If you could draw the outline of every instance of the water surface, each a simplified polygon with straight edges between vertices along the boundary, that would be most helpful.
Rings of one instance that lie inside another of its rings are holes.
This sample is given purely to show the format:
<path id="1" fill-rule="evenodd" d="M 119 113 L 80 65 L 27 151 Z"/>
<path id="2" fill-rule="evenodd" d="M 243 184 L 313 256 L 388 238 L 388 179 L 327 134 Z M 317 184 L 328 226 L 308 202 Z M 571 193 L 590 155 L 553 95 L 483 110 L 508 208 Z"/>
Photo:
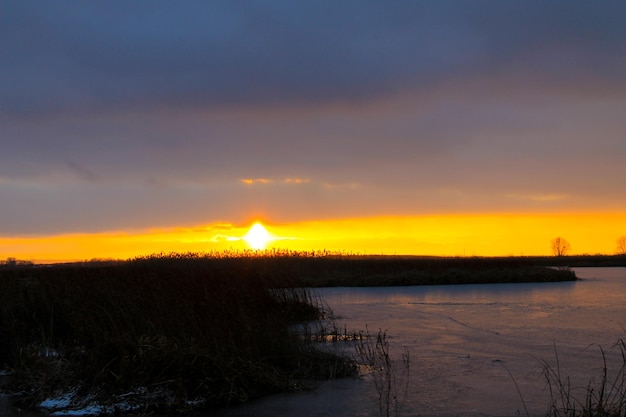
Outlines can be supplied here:
<path id="1" fill-rule="evenodd" d="M 410 350 L 412 365 L 409 398 L 402 415 L 416 416 L 514 416 L 528 412 L 534 416 L 544 416 L 547 409 L 549 398 L 543 373 L 545 362 L 555 368 L 557 357 L 562 374 L 570 377 L 574 386 L 585 387 L 591 377 L 600 375 L 601 361 L 599 346 L 606 348 L 610 366 L 620 364 L 621 357 L 612 347 L 617 340 L 625 336 L 626 312 L 626 268 L 580 268 L 575 271 L 582 280 L 576 282 L 369 288 L 324 288 L 317 291 L 335 313 L 339 327 L 355 330 L 368 328 L 372 334 L 381 329 L 386 331 L 393 349 L 398 356 L 405 345 Z M 226 416 L 379 416 L 377 397 L 370 376 L 364 375 L 359 378 L 328 382 L 312 393 L 274 396 L 243 407 L 235 407 L 219 415 Z M 347 342 L 344 347 L 349 353 L 353 349 Z M 521 399 L 515 384 L 522 393 Z"/>

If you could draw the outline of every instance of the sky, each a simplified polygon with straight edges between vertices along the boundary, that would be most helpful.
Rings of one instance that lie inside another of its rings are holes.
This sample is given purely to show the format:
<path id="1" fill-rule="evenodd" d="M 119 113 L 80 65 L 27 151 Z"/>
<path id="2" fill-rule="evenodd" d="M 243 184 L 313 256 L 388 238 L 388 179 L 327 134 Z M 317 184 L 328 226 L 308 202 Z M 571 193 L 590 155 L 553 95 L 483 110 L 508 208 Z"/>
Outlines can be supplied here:
<path id="1" fill-rule="evenodd" d="M 550 239 L 560 235 L 571 243 L 572 253 L 615 253 L 616 241 L 626 230 L 626 1 L 559 0 L 313 1 L 89 1 L 2 0 L 0 7 L 0 256 L 44 261 L 131 257 L 156 252 L 246 249 L 243 237 L 254 222 L 262 222 L 273 237 L 273 247 L 367 253 L 473 256 L 551 254 Z"/>

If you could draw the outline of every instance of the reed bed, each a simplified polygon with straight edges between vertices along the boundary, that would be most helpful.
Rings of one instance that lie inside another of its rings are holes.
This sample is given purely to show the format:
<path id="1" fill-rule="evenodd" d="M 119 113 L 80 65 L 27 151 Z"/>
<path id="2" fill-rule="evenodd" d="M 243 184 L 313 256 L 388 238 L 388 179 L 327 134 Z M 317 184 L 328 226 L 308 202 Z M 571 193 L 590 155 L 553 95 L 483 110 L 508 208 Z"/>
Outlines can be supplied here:
<path id="1" fill-rule="evenodd" d="M 275 284 L 285 287 L 388 286 L 467 284 L 571 281 L 577 279 L 573 271 L 567 267 L 551 268 L 545 259 L 517 257 L 488 258 L 484 257 L 461 258 L 456 257 L 394 256 L 359 255 L 321 251 L 300 252 L 284 250 L 254 251 L 251 256 L 238 256 L 240 252 L 223 254 L 211 259 L 221 267 L 232 268 L 254 268 L 261 277 L 273 280 Z"/>
<path id="2" fill-rule="evenodd" d="M 0 276 L 0 364 L 12 370 L 7 389 L 21 394 L 22 401 L 32 406 L 71 387 L 72 395 L 77 398 L 105 401 L 116 398 L 134 399 L 136 408 L 186 410 L 195 406 L 209 407 L 241 402 L 270 393 L 291 389 L 298 380 L 352 375 L 356 369 L 352 361 L 316 348 L 313 342 L 289 333 L 289 326 L 296 322 L 321 320 L 324 313 L 322 306 L 306 289 L 279 285 L 287 282 L 287 277 L 279 276 L 279 280 L 266 274 L 247 258 L 238 258 L 236 267 L 232 264 L 233 258 L 210 258 L 191 255 L 160 255 L 135 259 L 127 262 L 2 269 Z"/>

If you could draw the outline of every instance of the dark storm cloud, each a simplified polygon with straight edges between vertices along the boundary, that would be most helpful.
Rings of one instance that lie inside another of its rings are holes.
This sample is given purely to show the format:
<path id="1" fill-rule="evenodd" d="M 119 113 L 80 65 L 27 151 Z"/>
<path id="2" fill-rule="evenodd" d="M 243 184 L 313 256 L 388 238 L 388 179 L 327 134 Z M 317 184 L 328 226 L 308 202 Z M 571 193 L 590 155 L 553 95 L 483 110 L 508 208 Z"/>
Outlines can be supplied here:
<path id="1" fill-rule="evenodd" d="M 545 81 L 561 81 L 587 74 L 610 83 L 621 83 L 626 69 L 626 3 L 619 1 L 594 2 L 586 1 L 437 1 L 409 2 L 323 1 L 222 1 L 173 3 L 164 1 L 88 2 L 4 1 L 0 7 L 0 114 L 28 114 L 94 106 L 207 104 L 211 105 L 266 104 L 279 101 L 318 102 L 341 100 L 357 100 L 404 89 L 423 90 L 453 79 L 518 72 Z"/>

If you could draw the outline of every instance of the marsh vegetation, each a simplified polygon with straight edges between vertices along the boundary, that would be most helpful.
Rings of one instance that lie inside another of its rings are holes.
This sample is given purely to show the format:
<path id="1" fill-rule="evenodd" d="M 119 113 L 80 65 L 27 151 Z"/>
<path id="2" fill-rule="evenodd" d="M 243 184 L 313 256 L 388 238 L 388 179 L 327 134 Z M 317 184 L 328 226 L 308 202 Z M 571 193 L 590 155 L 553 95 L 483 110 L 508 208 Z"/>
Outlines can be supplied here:
<path id="1" fill-rule="evenodd" d="M 12 371 L 6 389 L 20 394 L 21 401 L 32 407 L 51 397 L 70 396 L 75 404 L 95 402 L 113 407 L 102 409 L 113 412 L 122 399 L 129 410 L 168 409 L 185 410 L 195 407 L 211 407 L 240 402 L 274 392 L 295 389 L 302 380 L 350 375 L 356 371 L 352 361 L 319 349 L 310 341 L 289 332 L 289 326 L 295 322 L 321 320 L 325 314 L 321 304 L 304 289 L 272 290 L 282 287 L 287 281 L 274 282 L 243 259 L 239 259 L 236 269 L 227 258 L 215 263 L 192 256 L 161 256 L 138 259 L 118 264 L 92 264 L 2 270 L 0 278 L 0 363 Z"/>
<path id="2" fill-rule="evenodd" d="M 165 410 L 187 411 L 196 408 L 216 407 L 243 402 L 275 392 L 305 389 L 308 381 L 354 375 L 357 368 L 354 360 L 326 349 L 320 341 L 341 338 L 336 328 L 322 337 L 304 337 L 293 329 L 303 323 L 319 323 L 306 328 L 327 328 L 328 310 L 309 288 L 335 286 L 377 286 L 574 280 L 576 275 L 568 269 L 546 268 L 526 259 L 504 258 L 439 258 L 360 256 L 315 252 L 266 251 L 262 252 L 156 255 L 125 261 L 107 261 L 54 265 L 11 264 L 0 267 L 0 368 L 10 369 L 10 376 L 2 389 L 17 394 L 24 405 L 35 406 L 50 398 L 64 398 L 71 407 L 99 404 L 98 413 Z M 388 348 L 384 339 L 370 353 Z"/>

